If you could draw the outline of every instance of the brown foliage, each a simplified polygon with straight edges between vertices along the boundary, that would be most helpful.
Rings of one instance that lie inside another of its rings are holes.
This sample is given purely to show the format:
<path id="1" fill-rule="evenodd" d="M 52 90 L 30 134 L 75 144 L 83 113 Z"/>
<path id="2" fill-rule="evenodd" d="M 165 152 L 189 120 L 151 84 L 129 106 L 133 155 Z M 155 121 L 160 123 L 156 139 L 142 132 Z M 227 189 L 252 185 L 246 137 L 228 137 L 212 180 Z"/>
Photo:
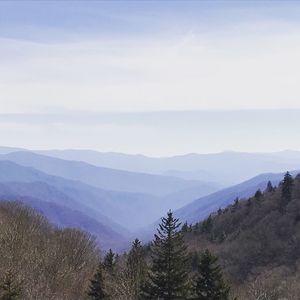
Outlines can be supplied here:
<path id="1" fill-rule="evenodd" d="M 25 300 L 34 299 L 51 299 L 60 300 L 86 299 L 86 291 L 89 281 L 92 276 L 98 261 L 99 257 L 94 239 L 88 234 L 75 229 L 69 229 L 61 230 L 48 223 L 46 219 L 33 210 L 17 202 L 0 202 L 0 274 L 4 274 L 9 271 L 13 274 L 16 282 L 20 288 L 22 294 L 21 299 Z"/>

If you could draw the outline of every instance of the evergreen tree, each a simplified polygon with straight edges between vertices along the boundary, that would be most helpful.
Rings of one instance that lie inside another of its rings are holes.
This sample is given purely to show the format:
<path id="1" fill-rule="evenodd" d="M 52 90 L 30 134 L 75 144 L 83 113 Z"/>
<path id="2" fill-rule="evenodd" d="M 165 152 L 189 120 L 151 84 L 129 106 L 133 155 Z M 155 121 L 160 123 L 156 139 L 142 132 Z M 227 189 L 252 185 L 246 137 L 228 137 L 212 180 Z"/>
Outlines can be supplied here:
<path id="1" fill-rule="evenodd" d="M 283 205 L 286 205 L 290 200 L 291 202 L 292 193 L 293 183 L 293 179 L 289 172 L 287 172 L 284 177 L 283 181 L 282 182 L 282 195 Z"/>
<path id="2" fill-rule="evenodd" d="M 252 202 L 251 198 L 249 198 L 246 203 L 246 206 L 250 208 L 252 206 Z"/>
<path id="3" fill-rule="evenodd" d="M 201 229 L 203 233 L 210 233 L 212 228 L 213 224 L 212 216 L 210 214 L 209 217 L 203 221 L 201 225 Z"/>
<path id="4" fill-rule="evenodd" d="M 110 274 L 113 274 L 114 272 L 115 267 L 116 263 L 116 256 L 114 252 L 110 249 L 109 250 L 107 254 L 106 254 L 104 258 L 103 265 L 104 269 Z"/>
<path id="5" fill-rule="evenodd" d="M 238 209 L 239 205 L 239 198 L 237 198 L 234 200 L 234 204 L 232 206 L 231 212 L 234 212 Z"/>
<path id="6" fill-rule="evenodd" d="M 187 299 L 188 289 L 188 274 L 187 270 L 188 264 L 188 260 L 186 247 L 184 243 L 183 236 L 179 229 L 181 225 L 175 217 L 174 219 L 172 212 L 168 211 L 167 217 L 163 218 L 152 245 L 152 265 L 148 275 L 148 278 L 143 289 L 143 298 L 146 299 L 175 300 Z"/>
<path id="7" fill-rule="evenodd" d="M 93 278 L 90 282 L 89 290 L 88 293 L 87 293 L 90 300 L 105 300 L 109 299 L 109 298 L 105 290 L 105 286 L 103 272 L 103 267 L 101 263 L 100 263 L 95 274 Z"/>
<path id="8" fill-rule="evenodd" d="M 218 236 L 218 242 L 222 243 L 223 242 L 224 242 L 226 238 L 226 234 L 225 231 L 222 231 Z"/>
<path id="9" fill-rule="evenodd" d="M 266 191 L 270 193 L 274 191 L 275 190 L 271 182 L 272 181 L 268 181 Z"/>
<path id="10" fill-rule="evenodd" d="M 263 195 L 260 189 L 258 189 L 255 194 L 254 196 L 257 200 L 261 200 L 260 199 L 262 196 Z"/>
<path id="11" fill-rule="evenodd" d="M 136 238 L 134 242 L 133 241 L 132 247 L 128 255 L 126 266 L 127 268 L 127 274 L 129 278 L 128 278 L 130 282 L 132 293 L 132 299 L 130 300 L 138 300 L 141 294 L 141 288 L 144 284 L 146 276 L 147 271 L 147 267 L 145 259 L 145 253 L 140 241 Z"/>
<path id="12" fill-rule="evenodd" d="M 199 257 L 198 252 L 194 251 L 196 252 L 189 253 L 191 268 L 192 272 L 198 271 L 197 270 L 199 262 Z"/>
<path id="13" fill-rule="evenodd" d="M 20 288 L 15 284 L 14 279 L 14 278 L 11 272 L 8 272 L 5 276 L 3 283 L 0 286 L 0 300 L 16 300 L 21 298 L 19 298 L 20 294 Z"/>
<path id="14" fill-rule="evenodd" d="M 183 233 L 184 233 L 188 232 L 189 226 L 188 228 L 188 224 L 189 223 L 185 222 L 182 227 L 182 229 L 181 229 Z"/>
<path id="15" fill-rule="evenodd" d="M 207 249 L 200 257 L 200 261 L 198 265 L 198 269 L 194 284 L 194 289 L 195 295 L 194 300 L 230 300 L 229 295 L 230 289 L 224 282 L 223 277 L 220 266 L 217 263 L 217 257 L 212 255 Z"/>

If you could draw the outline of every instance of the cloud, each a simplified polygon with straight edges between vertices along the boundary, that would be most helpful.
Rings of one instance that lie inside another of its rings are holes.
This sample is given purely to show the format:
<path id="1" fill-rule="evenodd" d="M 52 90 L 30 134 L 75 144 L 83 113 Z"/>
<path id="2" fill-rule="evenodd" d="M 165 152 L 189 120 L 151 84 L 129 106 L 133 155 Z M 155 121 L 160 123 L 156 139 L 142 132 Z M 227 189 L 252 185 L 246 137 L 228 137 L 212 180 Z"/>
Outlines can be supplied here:
<path id="1" fill-rule="evenodd" d="M 300 76 L 300 30 L 296 28 L 289 32 L 274 32 L 274 28 L 281 27 L 273 24 L 271 33 L 267 34 L 245 30 L 250 35 L 244 36 L 241 31 L 230 36 L 228 29 L 226 35 L 218 34 L 203 35 L 191 31 L 184 35 L 171 36 L 164 39 L 127 38 L 121 39 L 106 39 L 67 43 L 48 44 L 0 38 L 0 99 L 3 112 L 39 112 L 44 107 L 96 111 L 142 111 L 208 109 L 279 108 L 292 108 L 300 107 L 300 92 L 297 81 Z M 259 29 L 259 24 L 252 25 Z"/>
<path id="2" fill-rule="evenodd" d="M 100 11 L 90 8 L 82 10 L 77 6 L 70 9 L 66 3 L 63 8 L 51 6 L 50 12 L 43 6 L 35 10 L 24 5 L 24 11 L 14 9 L 14 16 L 0 14 L 0 103 L 1 107 L 0 130 L 3 144 L 36 148 L 92 148 L 109 151 L 138 152 L 157 155 L 191 152 L 211 152 L 225 149 L 248 150 L 277 150 L 287 148 L 300 148 L 298 116 L 292 119 L 287 116 L 257 121 L 257 114 L 251 114 L 245 126 L 245 115 L 240 113 L 230 114 L 230 110 L 273 109 L 300 109 L 300 92 L 298 80 L 300 76 L 300 26 L 298 18 L 300 5 L 276 3 L 276 9 L 271 5 L 263 4 L 253 7 L 249 4 L 241 8 L 212 4 L 208 8 L 193 1 L 188 6 L 175 1 L 171 8 L 166 4 L 161 7 L 155 6 L 122 8 L 107 6 Z M 161 113 L 149 113 L 161 111 L 178 111 L 180 116 Z M 188 111 L 205 110 L 203 114 L 184 113 Z M 220 115 L 216 112 L 224 110 L 229 113 Z M 59 18 L 55 25 L 52 16 Z M 216 111 L 215 116 L 206 111 Z"/>

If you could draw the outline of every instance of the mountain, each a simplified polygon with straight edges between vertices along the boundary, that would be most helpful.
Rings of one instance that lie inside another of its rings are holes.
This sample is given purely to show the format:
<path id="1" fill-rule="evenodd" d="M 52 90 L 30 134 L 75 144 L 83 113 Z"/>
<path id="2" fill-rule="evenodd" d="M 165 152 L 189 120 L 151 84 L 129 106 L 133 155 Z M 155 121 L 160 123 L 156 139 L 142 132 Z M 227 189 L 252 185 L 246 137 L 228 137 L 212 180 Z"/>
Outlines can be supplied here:
<path id="1" fill-rule="evenodd" d="M 0 200 L 18 200 L 23 202 L 43 213 L 52 222 L 62 227 L 73 227 L 80 228 L 93 234 L 98 238 L 98 242 L 106 249 L 111 247 L 115 249 L 124 244 L 129 234 L 126 230 L 103 214 L 101 211 L 101 204 L 96 208 L 83 198 L 75 197 L 74 195 L 89 189 L 88 187 L 80 183 L 49 175 L 29 167 L 20 166 L 10 161 L 0 161 Z"/>
<path id="2" fill-rule="evenodd" d="M 67 179 L 62 177 L 50 175 L 30 167 L 25 167 L 17 164 L 11 161 L 4 161 L 0 160 L 0 183 L 7 183 L 11 188 L 5 195 L 14 195 L 34 198 L 64 206 L 83 213 L 88 216 L 105 224 L 116 231 L 128 236 L 128 231 L 134 231 L 155 221 L 170 208 L 177 208 L 186 201 L 193 201 L 195 191 L 189 189 L 184 192 L 185 196 L 181 198 L 180 195 L 173 194 L 172 197 L 159 197 L 151 195 L 139 193 L 133 193 L 105 190 L 77 181 Z M 208 185 L 206 188 L 209 193 L 210 188 Z"/>
<path id="3" fill-rule="evenodd" d="M 176 177 L 188 180 L 199 180 L 199 181 L 216 183 L 220 186 L 226 186 L 242 182 L 259 174 L 266 173 L 278 173 L 290 169 L 300 169 L 300 151 L 285 150 L 285 151 L 265 153 L 252 153 L 228 151 L 218 153 L 204 154 L 193 153 L 168 157 L 149 157 L 138 154 L 134 155 L 112 152 L 101 152 L 90 150 L 53 150 L 33 151 L 43 155 L 59 158 L 66 160 L 85 162 L 100 167 L 109 168 L 134 172 L 161 175 L 172 177 Z M 3 151 L 8 153 L 7 147 Z M 11 150 L 10 152 L 16 152 Z"/>
<path id="4" fill-rule="evenodd" d="M 200 220 L 205 218 L 211 213 L 230 204 L 237 198 L 245 198 L 250 196 L 254 193 L 259 189 L 263 190 L 266 188 L 268 181 L 271 181 L 274 185 L 278 184 L 280 180 L 282 180 L 284 173 L 276 174 L 268 173 L 270 174 L 262 174 L 255 177 L 242 183 L 216 192 L 198 199 L 181 208 L 175 212 L 176 216 L 180 218 L 182 221 L 186 221 L 189 223 L 193 223 Z M 299 173 L 299 171 L 294 171 L 290 173 L 295 175 Z"/>
<path id="5" fill-rule="evenodd" d="M 208 184 L 203 185 L 203 182 L 192 180 L 185 180 L 173 177 L 169 177 L 142 173 L 137 173 L 106 168 L 101 167 L 97 167 L 87 163 L 75 161 L 69 161 L 37 154 L 27 151 L 22 151 L 18 152 L 14 152 L 3 155 L 0 155 L 0 160 L 9 160 L 21 165 L 35 168 L 45 173 L 73 180 L 78 180 L 84 183 L 103 189 L 108 190 L 128 192 L 148 194 L 158 196 L 164 196 L 190 188 L 201 187 L 205 188 Z"/>
<path id="6" fill-rule="evenodd" d="M 37 151 L 41 154 L 61 158 L 66 160 L 83 161 L 98 166 L 125 170 L 133 172 L 137 172 L 155 174 L 160 174 L 178 177 L 189 180 L 193 179 L 208 182 L 214 182 L 224 186 L 239 183 L 262 173 L 272 173 L 283 172 L 289 169 L 296 169 L 300 168 L 300 151 L 289 151 L 291 150 L 269 153 L 250 153 L 227 151 L 219 153 L 205 154 L 200 154 L 194 153 L 169 157 L 163 157 L 157 158 L 140 155 L 134 155 L 110 152 L 100 152 L 89 150 L 49 150 L 45 151 Z"/>
<path id="7" fill-rule="evenodd" d="M 9 188 L 3 195 L 7 195 L 28 197 L 40 199 L 44 201 L 62 205 L 80 211 L 97 220 L 101 220 L 109 226 L 121 232 L 126 232 L 116 223 L 128 223 L 133 214 L 136 214 L 137 210 L 135 202 L 145 204 L 146 199 L 151 204 L 149 195 L 143 195 L 106 191 L 82 183 L 77 181 L 68 180 L 60 177 L 49 175 L 30 167 L 24 167 L 10 161 L 0 161 L 0 182 L 6 184 L 3 188 Z M 148 204 L 149 214 L 151 218 L 151 210 Z M 144 222 L 147 222 L 147 218 L 143 217 Z M 133 228 L 136 224 L 133 220 Z M 123 212 L 127 207 L 126 214 Z M 135 220 L 140 220 L 137 216 Z M 116 222 L 111 221 L 112 219 Z"/>
<path id="8" fill-rule="evenodd" d="M 0 154 L 7 154 L 12 152 L 23 151 L 27 151 L 26 149 L 13 147 L 8 147 L 0 146 Z"/>

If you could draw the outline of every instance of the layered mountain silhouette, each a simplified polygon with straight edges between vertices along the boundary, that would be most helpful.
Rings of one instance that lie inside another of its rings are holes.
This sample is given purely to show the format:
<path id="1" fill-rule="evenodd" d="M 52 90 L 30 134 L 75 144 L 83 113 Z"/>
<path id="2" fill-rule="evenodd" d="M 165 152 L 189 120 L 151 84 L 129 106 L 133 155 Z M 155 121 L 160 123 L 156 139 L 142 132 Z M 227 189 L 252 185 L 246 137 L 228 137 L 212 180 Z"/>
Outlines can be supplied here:
<path id="1" fill-rule="evenodd" d="M 140 155 L 133 155 L 110 152 L 100 152 L 88 150 L 49 150 L 47 151 L 40 151 L 39 153 L 68 160 L 84 161 L 97 166 L 119 169 L 135 172 L 149 173 L 177 177 L 190 180 L 199 180 L 207 182 L 215 182 L 222 186 L 239 183 L 257 175 L 258 174 L 272 172 L 282 172 L 286 170 L 296 169 L 300 169 L 300 152 L 287 150 L 286 151 L 267 153 L 252 153 L 228 151 L 219 153 L 205 154 L 200 154 L 194 153 L 169 157 L 163 157 L 157 158 Z"/>
<path id="2" fill-rule="evenodd" d="M 196 180 L 184 180 L 174 177 L 161 176 L 143 173 L 137 173 L 114 169 L 99 167 L 83 162 L 73 161 L 68 161 L 61 159 L 41 155 L 27 151 L 19 151 L 1 155 L 0 160 L 9 160 L 21 165 L 35 168 L 48 174 L 49 174 L 83 182 L 93 186 L 109 190 L 129 192 L 144 193 L 160 196 L 164 196 L 184 189 L 193 188 L 201 186 L 204 190 L 207 186 L 210 192 L 215 185 L 207 183 L 203 183 Z"/>
<path id="3" fill-rule="evenodd" d="M 102 153 L 94 151 L 77 150 L 55 151 L 45 151 L 38 153 L 18 148 L 0 147 L 0 200 L 19 200 L 35 208 L 46 216 L 52 222 L 62 227 L 78 227 L 95 235 L 104 249 L 110 248 L 119 249 L 124 248 L 133 237 L 144 228 L 148 228 L 147 232 L 152 231 L 157 220 L 170 209 L 175 210 L 175 214 L 183 221 L 193 223 L 205 218 L 211 213 L 231 203 L 237 198 L 249 197 L 259 189 L 264 190 L 269 180 L 276 185 L 283 177 L 283 171 L 297 168 L 299 152 L 288 151 L 269 154 L 255 154 L 228 152 L 204 155 L 193 154 L 168 158 L 150 158 L 139 155 L 135 156 L 115 153 Z M 229 187 L 224 187 L 225 182 L 222 178 L 231 176 L 230 180 L 237 180 L 245 177 L 261 169 L 266 170 L 280 169 L 279 173 L 265 173 Z M 248 168 L 235 174 L 239 164 Z M 196 177 L 203 177 L 203 180 L 195 180 Z M 272 163 L 277 160 L 277 164 Z M 135 171 L 139 169 L 140 173 Z"/>
<path id="4" fill-rule="evenodd" d="M 192 189 L 184 189 L 177 194 L 176 189 L 172 194 L 160 197 L 153 194 L 148 194 L 107 190 L 101 189 L 93 185 L 89 185 L 79 180 L 71 180 L 64 177 L 51 175 L 31 167 L 20 165 L 10 160 L 0 160 L 0 182 L 8 184 L 13 187 L 6 194 L 11 195 L 13 190 L 13 195 L 23 196 L 35 198 L 48 202 L 66 206 L 84 213 L 91 217 L 101 221 L 105 215 L 105 224 L 109 224 L 108 220 L 112 220 L 117 224 L 129 230 L 134 230 L 152 222 L 164 213 L 167 209 L 179 207 L 186 201 L 190 201 L 194 198 L 195 194 L 208 193 L 216 188 L 201 183 Z M 8 159 L 19 158 L 21 153 L 24 160 L 24 155 L 29 154 L 31 159 L 28 164 L 35 164 L 42 163 L 43 158 L 48 162 L 47 158 L 36 154 L 16 152 L 16 156 L 12 156 L 12 152 L 9 157 L 6 155 L 0 157 Z M 54 168 L 63 168 L 57 163 L 64 163 L 64 161 L 50 158 Z M 185 187 L 185 180 L 177 180 L 182 182 L 182 186 Z M 181 193 L 185 193 L 185 198 L 181 197 Z M 163 180 L 169 179 L 162 176 Z M 33 158 L 37 157 L 37 163 Z M 67 165 L 72 165 L 70 161 Z M 110 225 L 113 228 L 117 227 Z"/>

